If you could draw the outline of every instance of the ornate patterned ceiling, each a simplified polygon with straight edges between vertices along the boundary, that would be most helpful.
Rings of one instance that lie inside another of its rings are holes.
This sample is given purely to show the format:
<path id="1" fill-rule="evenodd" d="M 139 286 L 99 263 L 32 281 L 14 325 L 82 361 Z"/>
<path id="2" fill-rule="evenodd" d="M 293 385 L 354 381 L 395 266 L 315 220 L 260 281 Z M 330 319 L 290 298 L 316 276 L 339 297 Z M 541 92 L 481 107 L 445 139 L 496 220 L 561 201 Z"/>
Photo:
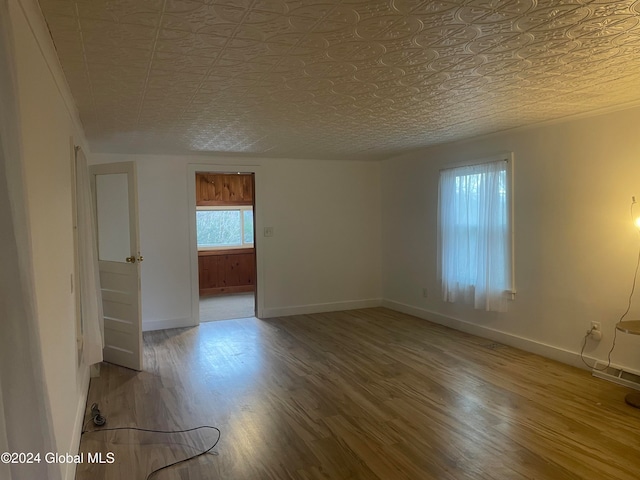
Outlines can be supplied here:
<path id="1" fill-rule="evenodd" d="M 640 101 L 640 0 L 611 1 L 591 0 L 465 0 L 461 1 L 383 0 L 39 0 L 94 152 L 120 152 L 173 153 L 218 152 L 302 158 L 356 159 L 383 158 L 415 148 L 618 105 Z"/>

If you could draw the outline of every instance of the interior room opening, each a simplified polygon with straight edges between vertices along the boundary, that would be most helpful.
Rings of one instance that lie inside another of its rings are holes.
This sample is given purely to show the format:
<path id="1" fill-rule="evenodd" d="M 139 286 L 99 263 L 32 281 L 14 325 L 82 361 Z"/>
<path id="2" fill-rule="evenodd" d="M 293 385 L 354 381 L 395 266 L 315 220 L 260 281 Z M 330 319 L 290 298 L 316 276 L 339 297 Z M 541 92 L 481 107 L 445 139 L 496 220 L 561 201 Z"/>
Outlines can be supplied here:
<path id="1" fill-rule="evenodd" d="M 245 318 L 255 316 L 256 308 L 256 262 L 254 216 L 255 207 L 254 182 L 254 174 L 238 172 L 197 172 L 195 180 L 196 184 L 196 230 L 197 242 L 200 322 Z"/>

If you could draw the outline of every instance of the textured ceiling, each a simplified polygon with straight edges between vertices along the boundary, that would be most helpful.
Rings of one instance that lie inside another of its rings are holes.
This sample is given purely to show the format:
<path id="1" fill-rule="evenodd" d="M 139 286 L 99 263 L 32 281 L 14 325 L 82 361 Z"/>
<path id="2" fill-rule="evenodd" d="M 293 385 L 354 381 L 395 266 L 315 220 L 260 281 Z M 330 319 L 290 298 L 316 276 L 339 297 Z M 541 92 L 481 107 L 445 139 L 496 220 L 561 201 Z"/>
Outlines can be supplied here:
<path id="1" fill-rule="evenodd" d="M 453 1 L 389 0 L 202 0 L 39 0 L 50 30 L 93 152 L 187 153 L 218 152 L 298 158 L 382 158 L 425 146 L 640 100 L 640 0 L 617 1 L 561 0 L 477 0 Z"/>

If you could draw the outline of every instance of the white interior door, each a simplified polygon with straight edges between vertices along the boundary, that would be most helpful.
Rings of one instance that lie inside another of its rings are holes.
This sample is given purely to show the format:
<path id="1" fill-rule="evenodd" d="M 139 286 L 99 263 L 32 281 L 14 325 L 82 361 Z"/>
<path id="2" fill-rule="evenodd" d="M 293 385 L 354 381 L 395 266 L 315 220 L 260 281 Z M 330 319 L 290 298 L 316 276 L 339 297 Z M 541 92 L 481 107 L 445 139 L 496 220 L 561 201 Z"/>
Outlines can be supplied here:
<path id="1" fill-rule="evenodd" d="M 140 263 L 142 259 L 139 249 L 137 201 L 135 166 L 134 162 L 125 162 L 90 166 L 90 173 L 97 223 L 98 254 L 100 278 L 104 316 L 104 361 L 136 370 L 142 370 L 142 338 L 140 296 Z"/>

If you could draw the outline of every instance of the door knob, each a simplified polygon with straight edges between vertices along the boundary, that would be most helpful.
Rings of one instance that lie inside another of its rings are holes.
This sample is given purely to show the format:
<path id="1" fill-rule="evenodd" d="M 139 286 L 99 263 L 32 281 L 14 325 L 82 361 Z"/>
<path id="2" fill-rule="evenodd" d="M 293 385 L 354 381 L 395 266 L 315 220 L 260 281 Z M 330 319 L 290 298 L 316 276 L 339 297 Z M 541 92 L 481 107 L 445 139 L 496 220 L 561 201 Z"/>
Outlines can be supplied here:
<path id="1" fill-rule="evenodd" d="M 136 261 L 136 257 L 134 256 L 129 256 L 131 257 L 126 257 L 126 259 L 125 259 L 127 263 L 135 263 Z"/>

